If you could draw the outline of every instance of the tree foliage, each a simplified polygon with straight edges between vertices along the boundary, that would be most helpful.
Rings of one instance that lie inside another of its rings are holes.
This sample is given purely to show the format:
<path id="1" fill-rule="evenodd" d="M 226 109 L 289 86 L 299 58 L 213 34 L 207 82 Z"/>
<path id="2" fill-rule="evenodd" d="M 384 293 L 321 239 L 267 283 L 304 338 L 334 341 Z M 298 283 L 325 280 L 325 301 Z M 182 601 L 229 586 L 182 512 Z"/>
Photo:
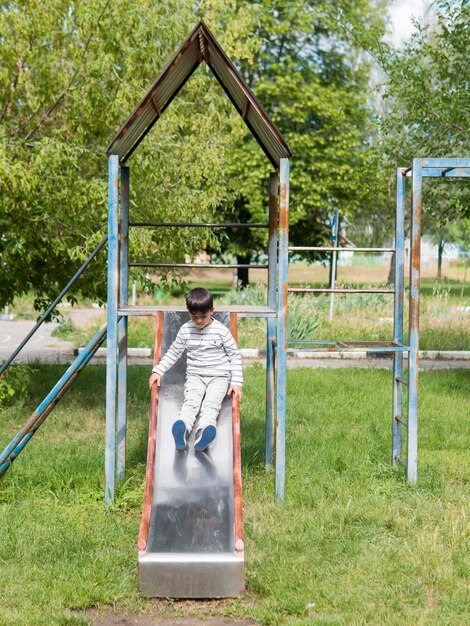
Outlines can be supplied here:
<path id="1" fill-rule="evenodd" d="M 0 305 L 33 288 L 38 309 L 59 290 L 106 232 L 107 196 L 105 147 L 197 22 L 191 2 L 171 0 L 164 3 L 142 0 L 138 2 L 51 0 L 39 3 L 19 1 L 0 4 L 0 261 Z M 214 81 L 201 71 L 189 82 L 131 161 L 131 219 L 170 220 L 208 218 L 221 200 L 229 197 L 231 188 L 225 173 L 225 158 L 238 132 L 233 127 L 231 105 Z M 185 253 L 193 254 L 213 238 L 213 233 L 200 230 L 188 232 L 135 233 L 131 237 L 131 253 L 136 257 L 145 255 L 160 260 L 181 260 Z M 205 2 L 205 9 L 221 16 L 230 33 L 223 42 L 229 54 L 250 60 L 251 51 L 246 36 L 247 21 L 243 11 L 234 11 L 231 2 L 225 6 L 218 0 Z M 106 255 L 102 253 L 85 278 L 78 283 L 82 295 L 105 299 Z"/>
<path id="2" fill-rule="evenodd" d="M 370 200 L 372 185 L 364 170 L 371 127 L 367 95 L 369 67 L 351 32 L 350 23 L 365 22 L 375 32 L 382 31 L 381 5 L 364 1 L 334 3 L 324 0 L 297 2 L 265 0 L 203 0 L 196 5 L 188 0 L 154 2 L 44 0 L 0 2 L 0 306 L 33 288 L 38 308 L 57 293 L 106 232 L 107 195 L 105 147 L 200 18 L 205 20 L 231 59 L 235 59 L 254 91 L 285 136 L 294 153 L 291 189 L 292 240 L 315 244 L 324 236 L 328 217 L 334 207 L 351 214 Z M 131 219 L 159 221 L 233 219 L 243 221 L 266 221 L 268 161 L 213 77 L 201 68 L 185 87 L 131 159 Z M 131 258 L 135 260 L 178 261 L 203 249 L 249 255 L 264 243 L 258 232 L 237 238 L 233 232 L 220 236 L 206 228 L 131 232 Z M 74 293 L 104 299 L 106 283 L 106 255 L 102 252 Z M 162 272 L 161 281 L 173 278 Z"/>
<path id="3" fill-rule="evenodd" d="M 408 161 L 418 155 L 460 157 L 468 152 L 470 140 L 468 134 L 470 115 L 468 96 L 470 89 L 470 76 L 468 70 L 468 59 L 470 28 L 470 4 L 465 0 L 440 0 L 435 4 L 436 18 L 426 25 L 416 24 L 414 34 L 401 51 L 382 47 L 381 54 L 382 64 L 388 76 L 385 95 L 386 105 L 386 114 L 382 120 L 382 131 L 387 139 L 385 146 L 387 153 L 393 158 Z"/>
<path id="4" fill-rule="evenodd" d="M 364 1 L 332 3 L 326 0 L 298 2 L 260 0 L 254 3 L 258 9 L 255 30 L 258 46 L 253 63 L 242 63 L 241 68 L 248 82 L 286 139 L 294 154 L 291 172 L 290 237 L 295 244 L 318 245 L 329 236 L 329 217 L 337 206 L 344 215 L 352 215 L 364 205 L 370 207 L 375 181 L 374 174 L 367 173 L 370 155 L 368 149 L 373 125 L 369 96 L 369 64 L 348 26 L 357 22 L 367 23 L 376 34 L 383 32 L 382 3 Z M 234 153 L 231 170 L 240 172 L 237 202 L 225 208 L 225 212 L 245 221 L 262 221 L 266 219 L 267 183 L 270 167 L 263 154 L 246 136 Z M 265 243 L 259 230 L 248 235 L 232 233 L 227 249 L 244 259 Z"/>
<path id="5" fill-rule="evenodd" d="M 378 56 L 387 76 L 385 91 L 385 109 L 380 126 L 382 141 L 380 148 L 385 164 L 384 170 L 393 176 L 395 167 L 409 165 L 414 157 L 468 157 L 470 153 L 470 140 L 468 132 L 470 121 L 469 95 L 470 91 L 470 74 L 468 70 L 470 27 L 470 4 L 465 0 L 439 0 L 435 5 L 435 18 L 426 25 L 416 24 L 414 34 L 402 50 L 394 50 L 381 44 L 378 49 Z M 446 239 L 455 229 L 449 229 L 449 223 L 470 215 L 470 189 L 467 181 L 426 179 L 424 183 L 424 231 L 430 233 L 438 243 Z"/>

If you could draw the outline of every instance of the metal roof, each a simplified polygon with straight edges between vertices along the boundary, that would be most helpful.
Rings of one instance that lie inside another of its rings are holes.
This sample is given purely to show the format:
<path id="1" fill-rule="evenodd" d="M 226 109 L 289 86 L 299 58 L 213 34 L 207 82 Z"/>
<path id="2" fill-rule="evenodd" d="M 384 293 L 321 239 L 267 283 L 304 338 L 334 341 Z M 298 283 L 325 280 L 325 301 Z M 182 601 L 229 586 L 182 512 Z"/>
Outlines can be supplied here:
<path id="1" fill-rule="evenodd" d="M 205 61 L 272 164 L 278 169 L 281 158 L 290 158 L 292 154 L 285 140 L 252 92 L 226 55 L 205 24 L 200 22 L 186 40 L 162 73 L 157 79 L 107 148 L 107 154 L 119 155 L 122 164 L 128 159 L 203 60 Z"/>

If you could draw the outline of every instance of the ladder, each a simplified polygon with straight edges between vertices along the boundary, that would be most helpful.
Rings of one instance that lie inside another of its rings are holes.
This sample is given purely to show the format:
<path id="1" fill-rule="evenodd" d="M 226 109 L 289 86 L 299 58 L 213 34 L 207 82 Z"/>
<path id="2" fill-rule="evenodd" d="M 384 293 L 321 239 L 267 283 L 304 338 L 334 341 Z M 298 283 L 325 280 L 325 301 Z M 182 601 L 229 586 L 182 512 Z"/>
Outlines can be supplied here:
<path id="1" fill-rule="evenodd" d="M 299 341 L 287 340 L 287 353 L 298 352 L 347 352 L 352 353 L 365 350 L 371 354 L 392 353 L 393 357 L 392 437 L 392 463 L 407 465 L 407 474 L 409 482 L 416 483 L 417 451 L 417 441 L 414 449 L 409 446 L 406 462 L 402 456 L 402 428 L 408 426 L 408 421 L 403 416 L 403 386 L 408 387 L 408 415 L 413 414 L 413 420 L 417 412 L 417 384 L 410 389 L 409 380 L 404 374 L 404 356 L 409 357 L 410 347 L 404 343 L 403 323 L 404 319 L 404 276 L 405 254 L 405 230 L 404 225 L 405 213 L 404 189 L 398 183 L 397 200 L 397 207 L 395 219 L 395 239 L 393 247 L 373 247 L 339 246 L 337 234 L 337 212 L 335 211 L 333 234 L 333 246 L 288 246 L 289 252 L 302 252 L 333 253 L 333 272 L 337 253 L 346 251 L 357 252 L 365 252 L 375 254 L 394 253 L 394 279 L 392 287 L 376 288 L 372 287 L 354 288 L 335 287 L 333 280 L 331 287 L 287 287 L 288 294 L 330 294 L 332 298 L 337 294 L 352 294 L 375 293 L 388 295 L 394 299 L 393 338 L 388 341 L 348 341 L 344 340 L 324 341 Z M 411 254 L 410 267 L 416 260 L 416 255 Z M 410 313 L 415 311 L 414 303 L 410 303 Z M 410 318 L 410 330 L 412 326 Z"/>

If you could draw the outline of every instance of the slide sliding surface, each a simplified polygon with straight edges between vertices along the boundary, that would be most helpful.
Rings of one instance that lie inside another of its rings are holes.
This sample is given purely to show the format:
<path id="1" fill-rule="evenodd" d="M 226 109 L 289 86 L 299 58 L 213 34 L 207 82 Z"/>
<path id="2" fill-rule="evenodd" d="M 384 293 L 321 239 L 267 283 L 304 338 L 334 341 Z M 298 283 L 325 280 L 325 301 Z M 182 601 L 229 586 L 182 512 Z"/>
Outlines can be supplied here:
<path id="1" fill-rule="evenodd" d="M 241 487 L 238 406 L 228 396 L 224 402 L 219 416 L 217 438 L 204 453 L 194 453 L 194 428 L 186 451 L 176 451 L 171 430 L 182 404 L 186 365 L 186 359 L 185 355 L 165 374 L 157 397 L 152 399 L 157 419 L 150 418 L 149 454 L 155 457 L 148 459 L 146 494 L 139 538 L 139 588 L 144 595 L 154 597 L 206 598 L 239 596 L 244 590 L 244 553 L 241 505 Z M 157 322 L 156 350 L 163 355 L 175 337 L 181 325 L 190 319 L 187 313 L 165 312 Z M 216 313 L 216 318 L 226 325 L 230 325 L 230 315 Z M 232 321 L 232 332 L 236 332 L 235 315 Z"/>

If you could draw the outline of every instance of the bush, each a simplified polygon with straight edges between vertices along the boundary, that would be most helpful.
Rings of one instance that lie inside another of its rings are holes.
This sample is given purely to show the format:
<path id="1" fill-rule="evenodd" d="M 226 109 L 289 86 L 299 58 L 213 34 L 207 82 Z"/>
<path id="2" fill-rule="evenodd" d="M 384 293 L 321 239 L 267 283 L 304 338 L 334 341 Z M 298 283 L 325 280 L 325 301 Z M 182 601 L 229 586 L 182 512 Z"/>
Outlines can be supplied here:
<path id="1" fill-rule="evenodd" d="M 15 395 L 26 395 L 28 392 L 31 375 L 31 370 L 26 364 L 11 365 L 0 377 L 0 406 L 6 405 L 13 399 Z"/>
<path id="2" fill-rule="evenodd" d="M 288 322 L 288 339 L 295 341 L 304 341 L 311 340 L 320 323 L 317 315 L 315 309 L 318 305 L 318 299 L 307 296 L 296 296 L 289 298 L 287 324 Z M 266 303 L 266 285 L 257 284 L 255 285 L 250 285 L 241 290 L 233 290 L 224 296 L 222 302 L 231 305 L 237 304 L 244 305 L 262 305 Z"/>
<path id="3" fill-rule="evenodd" d="M 314 311 L 315 304 L 310 297 L 294 297 L 290 299 L 288 306 L 287 327 L 288 339 L 294 341 L 303 341 L 312 340 L 314 334 L 320 324 L 319 320 Z"/>

